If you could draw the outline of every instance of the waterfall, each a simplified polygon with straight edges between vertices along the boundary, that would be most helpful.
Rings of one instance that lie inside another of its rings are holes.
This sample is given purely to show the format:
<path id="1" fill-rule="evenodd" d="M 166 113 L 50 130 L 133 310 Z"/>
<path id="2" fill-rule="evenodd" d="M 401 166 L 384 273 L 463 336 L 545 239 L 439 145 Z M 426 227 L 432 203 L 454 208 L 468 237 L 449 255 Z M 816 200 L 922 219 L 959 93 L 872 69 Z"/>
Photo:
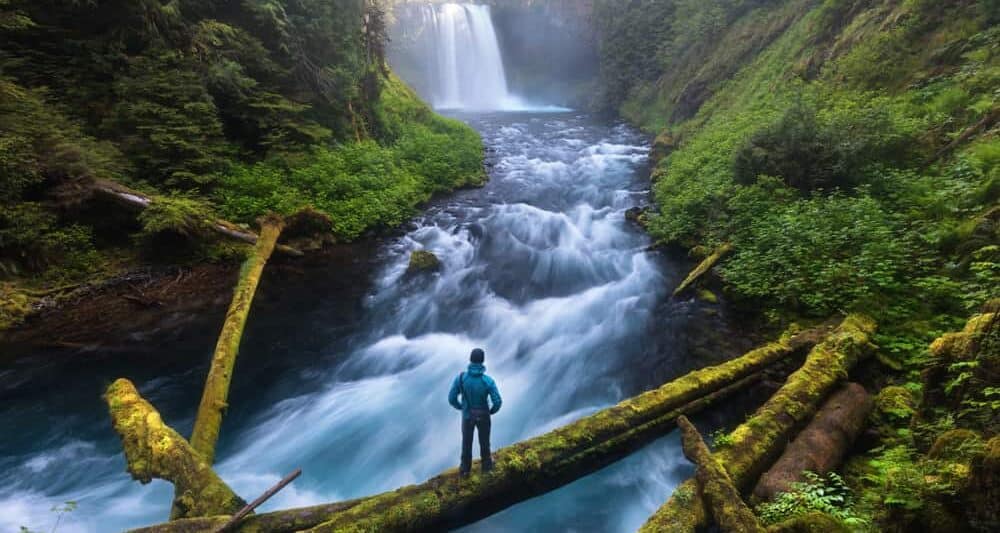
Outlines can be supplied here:
<path id="1" fill-rule="evenodd" d="M 497 36 L 492 21 L 489 6 L 450 3 L 423 6 L 423 18 L 428 24 L 427 45 L 433 52 L 427 55 L 434 60 L 433 70 L 436 74 L 429 97 L 436 109 L 498 110 L 518 107 L 518 102 L 509 92 Z"/>

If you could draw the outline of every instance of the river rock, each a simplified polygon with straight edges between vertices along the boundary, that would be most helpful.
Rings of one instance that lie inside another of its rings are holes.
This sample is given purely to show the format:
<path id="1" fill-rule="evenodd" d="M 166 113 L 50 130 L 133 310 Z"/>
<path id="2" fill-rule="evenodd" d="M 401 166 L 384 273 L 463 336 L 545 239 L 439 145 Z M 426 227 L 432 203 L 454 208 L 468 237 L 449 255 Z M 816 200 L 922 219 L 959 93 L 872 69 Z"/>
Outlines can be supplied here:
<path id="1" fill-rule="evenodd" d="M 441 262 L 437 256 L 431 252 L 424 250 L 413 251 L 410 257 L 409 265 L 407 270 L 407 274 L 415 274 L 425 272 L 434 272 L 440 270 L 441 266 Z"/>

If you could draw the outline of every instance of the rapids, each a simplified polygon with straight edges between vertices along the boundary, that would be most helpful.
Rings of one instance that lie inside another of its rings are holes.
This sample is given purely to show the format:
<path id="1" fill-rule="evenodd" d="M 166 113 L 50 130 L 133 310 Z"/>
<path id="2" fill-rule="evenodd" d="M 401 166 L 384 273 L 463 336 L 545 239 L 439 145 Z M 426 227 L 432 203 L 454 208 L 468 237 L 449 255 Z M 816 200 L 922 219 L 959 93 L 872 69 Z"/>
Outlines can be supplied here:
<path id="1" fill-rule="evenodd" d="M 303 467 L 303 477 L 264 506 L 275 509 L 363 496 L 423 480 L 458 463 L 459 415 L 445 401 L 451 379 L 464 369 L 471 347 L 485 347 L 489 372 L 499 383 L 505 407 L 494 419 L 494 448 L 536 435 L 649 388 L 701 363 L 690 355 L 690 328 L 697 324 L 721 325 L 697 304 L 666 298 L 682 272 L 667 257 L 647 250 L 649 239 L 625 220 L 625 211 L 647 197 L 647 140 L 622 125 L 606 125 L 579 113 L 481 113 L 457 115 L 479 129 L 491 151 L 491 182 L 482 189 L 463 191 L 433 204 L 402 235 L 383 242 L 370 261 L 370 277 L 360 302 L 323 282 L 342 273 L 325 271 L 311 273 L 296 287 L 279 287 L 267 276 L 248 326 L 218 453 L 218 472 L 241 494 L 251 499 L 295 467 Z M 84 354 L 53 361 L 40 353 L 34 362 L 40 369 L 0 368 L 0 426 L 6 431 L 0 462 L 0 531 L 16 531 L 20 525 L 47 531 L 56 519 L 49 507 L 66 500 L 78 500 L 80 509 L 64 518 L 58 532 L 115 531 L 165 520 L 172 488 L 162 481 L 143 487 L 128 478 L 118 442 L 98 395 L 117 376 L 131 377 L 172 426 L 188 434 L 218 324 L 206 322 L 183 341 L 149 345 L 146 352 L 105 357 Z M 468 527 L 467 531 L 633 531 L 690 471 L 671 435 L 603 471 Z M 437 254 L 444 266 L 439 274 L 406 276 L 409 253 L 420 248 Z"/>

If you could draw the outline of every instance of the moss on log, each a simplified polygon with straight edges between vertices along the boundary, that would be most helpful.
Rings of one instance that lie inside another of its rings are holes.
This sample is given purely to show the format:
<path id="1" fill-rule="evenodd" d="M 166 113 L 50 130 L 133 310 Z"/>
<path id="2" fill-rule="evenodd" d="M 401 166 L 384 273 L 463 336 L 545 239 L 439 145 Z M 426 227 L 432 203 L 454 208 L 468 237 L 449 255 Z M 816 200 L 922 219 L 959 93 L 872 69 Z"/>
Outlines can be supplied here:
<path id="1" fill-rule="evenodd" d="M 816 328 L 796 334 L 790 334 L 726 363 L 693 372 L 667 384 L 538 437 L 504 448 L 495 454 L 495 470 L 487 476 L 476 474 L 461 480 L 456 469 L 452 469 L 422 484 L 350 502 L 273 512 L 248 518 L 236 531 L 279 533 L 303 530 L 322 531 L 401 531 L 438 530 L 466 525 L 512 505 L 567 484 L 618 460 L 672 429 L 678 416 L 692 413 L 759 381 L 761 370 L 780 360 L 817 343 L 826 333 L 826 329 Z M 213 517 L 197 521 L 172 522 L 141 530 L 150 533 L 205 531 L 219 521 Z"/>
<path id="2" fill-rule="evenodd" d="M 873 347 L 870 340 L 876 328 L 874 320 L 861 315 L 851 315 L 845 319 L 835 331 L 812 349 L 803 366 L 791 375 L 783 386 L 749 419 L 730 434 L 730 443 L 716 454 L 717 460 L 723 464 L 737 487 L 744 491 L 780 453 L 799 427 L 810 419 L 826 396 L 847 376 L 849 370 L 863 357 L 869 355 Z M 708 519 L 703 500 L 697 494 L 696 481 L 688 480 L 681 484 L 668 501 L 641 528 L 640 532 L 692 533 L 707 525 Z"/>
<path id="3" fill-rule="evenodd" d="M 226 408 L 231 379 L 243 332 L 259 282 L 266 264 L 273 252 L 284 225 L 277 217 L 263 222 L 260 236 L 252 254 L 242 266 L 238 283 L 215 349 L 190 441 L 193 448 L 202 455 L 208 464 L 213 463 L 222 418 Z"/>
<path id="4" fill-rule="evenodd" d="M 124 206 L 139 210 L 145 210 L 158 201 L 158 197 L 145 194 L 113 181 L 102 179 L 96 179 L 93 184 L 93 190 L 97 193 L 103 195 Z M 208 227 L 213 231 L 225 237 L 256 245 L 260 236 L 233 223 L 220 219 L 205 221 Z M 303 252 L 295 248 L 284 245 L 277 245 L 276 249 L 282 253 L 294 256 L 304 256 Z"/>
<path id="5" fill-rule="evenodd" d="M 705 259 L 694 269 L 689 274 L 673 292 L 673 296 L 679 296 L 692 286 L 705 274 L 709 271 L 725 256 L 732 251 L 732 245 L 729 243 L 724 243 Z"/>
<path id="6" fill-rule="evenodd" d="M 782 522 L 767 528 L 767 533 L 851 533 L 851 529 L 846 526 L 843 522 L 829 515 L 819 512 L 811 512 Z"/>
<path id="7" fill-rule="evenodd" d="M 174 508 L 179 516 L 203 516 L 234 513 L 244 506 L 245 502 L 232 491 L 182 436 L 165 424 L 153 406 L 143 399 L 131 382 L 120 378 L 107 389 L 104 398 L 108 405 L 114 429 L 121 437 L 129 471 L 133 478 L 144 484 L 155 478 L 172 482 L 176 489 Z"/>
<path id="8" fill-rule="evenodd" d="M 754 491 L 754 497 L 763 500 L 771 500 L 777 493 L 789 491 L 792 483 L 806 481 L 802 472 L 809 471 L 824 475 L 834 470 L 840 463 L 849 448 L 865 426 L 866 420 L 873 407 L 873 400 L 864 387 L 856 383 L 849 383 L 833 394 L 824 404 L 810 423 L 786 448 L 779 459 L 759 480 Z"/>
<path id="9" fill-rule="evenodd" d="M 764 530 L 742 498 L 725 469 L 712 455 L 698 431 L 686 417 L 682 416 L 676 421 L 680 430 L 684 455 L 697 466 L 696 478 L 700 496 L 708 506 L 715 523 L 723 533 L 762 533 Z"/>

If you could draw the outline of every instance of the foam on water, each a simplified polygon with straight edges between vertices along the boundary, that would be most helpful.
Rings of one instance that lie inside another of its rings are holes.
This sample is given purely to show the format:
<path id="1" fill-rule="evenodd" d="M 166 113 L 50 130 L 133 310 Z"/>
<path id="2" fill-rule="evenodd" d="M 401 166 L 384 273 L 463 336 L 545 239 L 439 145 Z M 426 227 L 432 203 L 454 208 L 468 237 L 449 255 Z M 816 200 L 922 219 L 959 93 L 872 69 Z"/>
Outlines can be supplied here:
<path id="1" fill-rule="evenodd" d="M 645 251 L 649 240 L 624 222 L 624 211 L 637 203 L 645 186 L 636 173 L 645 164 L 648 146 L 628 129 L 595 125 L 583 116 L 564 115 L 519 117 L 498 115 L 470 117 L 497 153 L 491 183 L 483 190 L 464 193 L 429 210 L 405 235 L 386 244 L 372 292 L 365 302 L 364 320 L 337 364 L 307 369 L 324 383 L 320 389 L 285 399 L 251 416 L 239 428 L 227 427 L 217 471 L 241 494 L 252 498 L 296 466 L 306 474 L 264 507 L 271 509 L 358 497 L 422 481 L 456 464 L 459 455 L 458 414 L 445 402 L 450 382 L 465 366 L 471 347 L 485 347 L 489 372 L 499 381 L 505 407 L 495 419 L 493 441 L 496 448 L 537 435 L 638 393 L 628 382 L 634 362 L 648 353 L 643 342 L 657 326 L 653 315 L 666 286 L 660 264 Z M 99 443 L 71 440 L 21 456 L 20 471 L 0 476 L 0 530 L 16 530 L 17 526 L 45 527 L 49 506 L 65 499 L 80 500 L 80 510 L 59 531 L 109 531 L 162 521 L 170 504 L 170 487 L 160 482 L 144 488 L 128 480 L 109 426 L 108 440 Z M 468 528 L 475 531 L 588 529 L 606 531 L 632 530 L 667 497 L 682 468 L 673 439 L 663 439 L 629 458 L 565 488 L 517 506 Z M 443 262 L 440 273 L 418 276 L 405 275 L 410 252 L 423 249 L 434 252 Z M 154 394 L 168 385 L 143 387 Z"/>

